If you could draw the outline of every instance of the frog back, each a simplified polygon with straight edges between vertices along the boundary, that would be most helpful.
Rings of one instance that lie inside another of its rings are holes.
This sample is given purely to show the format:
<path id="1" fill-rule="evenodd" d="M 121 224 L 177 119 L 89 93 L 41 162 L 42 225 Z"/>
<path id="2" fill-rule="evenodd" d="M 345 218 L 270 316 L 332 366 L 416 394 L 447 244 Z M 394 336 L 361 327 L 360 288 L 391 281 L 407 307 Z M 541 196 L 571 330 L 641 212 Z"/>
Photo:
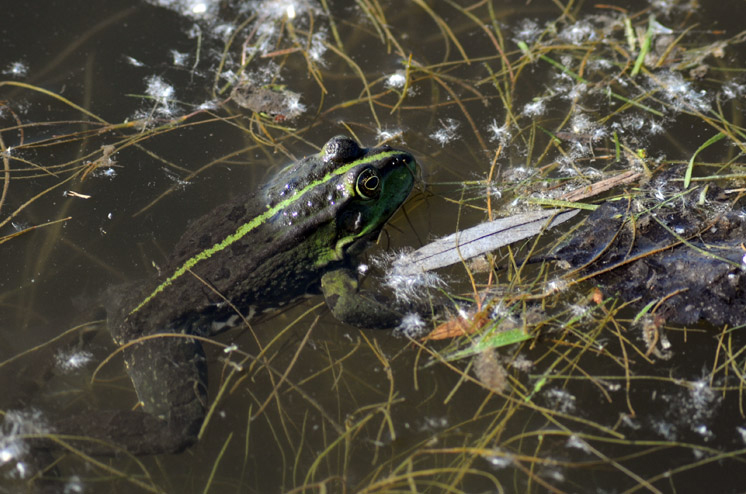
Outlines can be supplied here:
<path id="1" fill-rule="evenodd" d="M 312 215 L 295 214 L 290 221 L 286 210 L 261 218 L 266 209 L 266 191 L 262 189 L 256 193 L 243 195 L 219 206 L 210 213 L 190 223 L 175 248 L 173 254 L 157 276 L 138 290 L 132 290 L 110 322 L 114 339 L 121 343 L 146 334 L 167 331 L 207 334 L 211 323 L 228 319 L 239 311 L 245 317 L 278 307 L 306 293 L 315 291 L 320 277 L 330 264 L 344 262 L 334 252 L 335 228 L 335 211 L 321 209 Z M 236 233 L 248 228 L 249 232 L 239 237 Z"/>

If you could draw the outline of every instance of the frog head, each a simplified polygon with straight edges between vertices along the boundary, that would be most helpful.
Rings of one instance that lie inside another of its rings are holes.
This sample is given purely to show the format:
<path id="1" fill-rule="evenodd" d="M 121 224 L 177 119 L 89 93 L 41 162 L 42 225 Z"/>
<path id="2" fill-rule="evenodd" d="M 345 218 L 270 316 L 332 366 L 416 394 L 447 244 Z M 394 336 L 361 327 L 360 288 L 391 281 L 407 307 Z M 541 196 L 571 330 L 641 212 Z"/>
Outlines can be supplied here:
<path id="1" fill-rule="evenodd" d="M 350 137 L 338 136 L 329 140 L 318 154 L 303 159 L 281 171 L 265 188 L 267 207 L 281 212 L 272 221 L 280 222 L 282 227 L 305 233 L 304 238 L 317 246 L 317 266 L 343 259 L 347 255 L 356 255 L 368 241 L 376 237 L 384 225 L 407 198 L 413 187 L 418 171 L 417 163 L 411 154 L 385 146 L 364 149 Z"/>

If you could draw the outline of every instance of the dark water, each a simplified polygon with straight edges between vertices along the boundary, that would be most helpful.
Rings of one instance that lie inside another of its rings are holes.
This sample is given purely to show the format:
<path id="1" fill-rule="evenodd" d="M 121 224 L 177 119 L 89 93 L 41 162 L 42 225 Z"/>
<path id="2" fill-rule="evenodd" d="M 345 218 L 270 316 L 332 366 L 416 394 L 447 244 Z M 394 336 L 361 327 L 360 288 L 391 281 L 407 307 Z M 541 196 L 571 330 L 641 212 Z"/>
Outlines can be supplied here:
<path id="1" fill-rule="evenodd" d="M 0 215 L 2 235 L 69 217 L 0 244 L 0 360 L 7 360 L 101 314 L 92 311 L 98 295 L 110 285 L 146 278 L 163 261 L 188 221 L 243 190 L 252 188 L 292 159 L 315 151 L 333 134 L 352 133 L 371 146 L 393 132 L 392 145 L 409 149 L 421 163 L 426 184 L 388 228 L 377 251 L 415 245 L 486 219 L 485 180 L 501 141 L 489 129 L 505 122 L 504 96 L 510 91 L 516 122 L 497 162 L 501 180 L 492 184 L 491 208 L 503 214 L 520 209 L 512 199 L 540 193 L 541 186 L 573 184 L 572 168 L 610 172 L 632 166 L 578 154 L 571 167 L 541 129 L 556 130 L 575 104 L 586 114 L 614 108 L 604 96 L 558 96 L 562 80 L 548 63 L 522 63 L 515 39 L 536 39 L 527 29 L 562 18 L 558 2 L 428 2 L 331 2 L 332 21 L 318 2 L 296 3 L 294 20 L 287 25 L 288 9 L 280 2 L 215 3 L 202 16 L 189 1 L 167 9 L 147 2 L 52 2 L 5 6 L 1 30 L 0 79 L 49 90 L 67 101 L 18 85 L 0 85 L 2 127 L 37 124 L 0 133 L 6 148 L 26 143 L 9 164 L 13 171 Z M 649 358 L 618 342 L 630 340 L 644 350 L 634 310 L 587 318 L 587 332 L 599 338 L 581 353 L 582 340 L 556 331 L 533 346 L 504 352 L 536 363 L 526 372 L 512 367 L 513 387 L 501 394 L 490 393 L 473 378 L 469 361 L 425 365 L 431 354 L 394 333 L 361 331 L 335 323 L 323 306 L 303 315 L 321 300 L 313 298 L 246 331 L 220 338 L 254 356 L 266 347 L 272 371 L 258 365 L 235 370 L 242 357 L 209 347 L 212 398 L 226 382 L 203 439 L 184 454 L 142 458 L 102 458 L 97 465 L 69 452 L 48 476 L 75 492 L 371 492 L 405 491 L 506 492 L 740 492 L 746 489 L 746 425 L 742 395 L 743 335 L 713 327 L 668 328 L 672 359 Z M 76 370 L 44 371 L 65 345 L 59 341 L 0 367 L 4 411 L 22 411 L 28 423 L 92 408 L 132 407 L 136 400 L 119 359 L 106 364 L 91 387 L 91 373 L 115 349 L 104 330 L 83 347 L 89 363 Z M 559 38 L 545 54 L 567 64 L 584 58 L 570 47 L 588 42 L 588 25 L 601 38 L 599 16 L 628 16 L 644 31 L 650 13 L 675 36 L 694 25 L 682 45 L 687 49 L 729 39 L 741 31 L 746 2 L 732 1 L 697 7 L 685 2 L 614 2 L 614 9 L 573 3 L 558 24 Z M 219 89 L 241 68 L 240 40 L 221 58 L 229 33 L 253 14 L 266 19 L 249 22 L 239 38 L 265 42 L 246 68 L 262 84 L 279 83 L 300 94 L 305 110 L 296 120 L 264 120 L 263 127 L 213 89 L 220 67 Z M 631 149 L 645 148 L 654 160 L 684 160 L 716 131 L 696 116 L 671 110 L 662 116 L 624 109 L 603 124 L 623 135 Z M 743 43 L 726 46 L 724 58 L 709 57 L 710 74 L 687 89 L 713 109 L 726 81 L 735 85 L 736 97 L 720 99 L 724 120 L 743 126 Z M 125 146 L 85 181 L 73 176 L 73 165 L 100 159 L 102 145 L 121 143 L 137 129 L 108 130 L 84 136 L 77 133 L 103 127 L 92 115 L 112 124 L 148 118 L 152 128 L 198 110 L 204 104 L 210 111 Z M 20 460 L 8 449 L 14 432 L 7 417 L 0 452 L 0 492 L 23 491 L 33 473 L 32 460 Z M 388 78 L 401 70 L 409 54 L 419 66 L 408 95 L 394 112 L 400 88 L 386 92 Z M 503 74 L 493 37 L 502 36 L 517 80 L 515 90 L 492 84 L 491 74 Z M 590 287 L 582 286 L 541 308 L 563 321 Z M 743 163 L 735 145 L 706 150 L 702 161 Z M 364 15 L 362 6 L 383 12 L 392 40 Z M 448 271 L 453 291 L 470 289 L 463 267 Z M 532 116 L 524 107 L 540 96 L 548 102 L 545 111 Z M 525 186 L 520 177 L 546 170 L 546 182 Z M 664 127 L 661 134 L 635 127 L 634 117 Z M 612 50 L 599 44 L 594 52 L 607 56 Z M 370 83 L 371 104 L 359 73 Z M 428 343 L 426 347 L 443 351 L 446 343 Z M 548 383 L 531 393 L 542 374 Z M 88 199 L 72 197 L 63 191 L 89 195 Z M 66 100 L 91 112 L 84 116 Z M 297 128 L 292 134 L 271 125 Z M 70 143 L 53 137 L 71 134 Z"/>

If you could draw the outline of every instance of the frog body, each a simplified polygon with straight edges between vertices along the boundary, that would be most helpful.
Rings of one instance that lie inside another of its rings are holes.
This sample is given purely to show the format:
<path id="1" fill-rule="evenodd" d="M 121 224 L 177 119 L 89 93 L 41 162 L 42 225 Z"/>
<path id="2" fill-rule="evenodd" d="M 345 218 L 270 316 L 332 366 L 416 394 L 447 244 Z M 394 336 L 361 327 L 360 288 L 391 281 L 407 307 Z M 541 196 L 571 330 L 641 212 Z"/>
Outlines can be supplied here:
<path id="1" fill-rule="evenodd" d="M 347 137 L 336 137 L 327 142 L 322 151 L 285 168 L 257 191 L 231 200 L 190 224 L 158 277 L 140 289 L 129 290 L 116 309 L 109 308 L 109 327 L 114 341 L 123 348 L 126 367 L 143 408 L 90 415 L 80 433 L 104 438 L 135 455 L 179 451 L 195 442 L 207 409 L 206 368 L 202 345 L 190 335 L 212 336 L 256 314 L 277 308 L 305 294 L 323 292 L 333 314 L 346 323 L 368 328 L 391 327 L 399 323 L 402 314 L 357 292 L 356 267 L 359 255 L 411 193 L 418 166 L 411 154 L 385 147 L 365 149 Z"/>

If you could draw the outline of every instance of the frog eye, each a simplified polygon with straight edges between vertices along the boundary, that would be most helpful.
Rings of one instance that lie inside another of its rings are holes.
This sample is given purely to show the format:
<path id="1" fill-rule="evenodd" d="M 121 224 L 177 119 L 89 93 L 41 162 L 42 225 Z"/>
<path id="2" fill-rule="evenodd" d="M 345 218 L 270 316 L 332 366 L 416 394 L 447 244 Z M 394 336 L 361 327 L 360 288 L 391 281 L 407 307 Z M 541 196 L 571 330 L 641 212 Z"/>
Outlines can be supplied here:
<path id="1" fill-rule="evenodd" d="M 380 177 L 376 169 L 368 167 L 361 171 L 356 180 L 356 193 L 365 199 L 375 199 L 380 195 L 381 183 Z"/>

